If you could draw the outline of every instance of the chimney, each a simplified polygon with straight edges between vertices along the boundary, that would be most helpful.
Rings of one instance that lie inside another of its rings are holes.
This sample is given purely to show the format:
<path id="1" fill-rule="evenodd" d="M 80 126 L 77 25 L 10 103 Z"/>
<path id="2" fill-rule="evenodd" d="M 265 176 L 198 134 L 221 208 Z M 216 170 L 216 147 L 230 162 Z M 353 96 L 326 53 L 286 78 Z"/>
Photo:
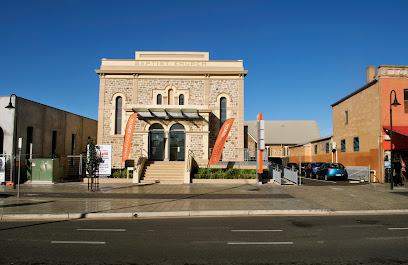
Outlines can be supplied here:
<path id="1" fill-rule="evenodd" d="M 376 73 L 376 67 L 374 66 L 368 66 L 366 70 L 367 72 L 367 83 L 371 82 L 375 77 Z"/>

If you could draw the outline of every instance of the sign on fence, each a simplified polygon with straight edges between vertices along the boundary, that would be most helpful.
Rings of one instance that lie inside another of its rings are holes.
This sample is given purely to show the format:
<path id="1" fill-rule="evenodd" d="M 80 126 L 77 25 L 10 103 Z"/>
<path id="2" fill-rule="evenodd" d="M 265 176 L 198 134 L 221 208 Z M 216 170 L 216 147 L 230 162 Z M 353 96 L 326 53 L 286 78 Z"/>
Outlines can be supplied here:
<path id="1" fill-rule="evenodd" d="M 99 176 L 104 175 L 111 175 L 111 171 L 112 155 L 112 146 L 110 145 L 98 145 L 99 147 L 99 154 L 103 160 L 103 161 L 101 164 L 100 162 L 98 174 Z"/>

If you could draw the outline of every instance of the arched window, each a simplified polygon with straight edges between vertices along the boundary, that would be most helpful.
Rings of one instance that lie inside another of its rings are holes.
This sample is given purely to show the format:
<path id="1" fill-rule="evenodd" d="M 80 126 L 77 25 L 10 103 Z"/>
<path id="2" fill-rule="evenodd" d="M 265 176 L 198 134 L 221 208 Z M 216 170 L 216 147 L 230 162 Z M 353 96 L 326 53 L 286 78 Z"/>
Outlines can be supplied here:
<path id="1" fill-rule="evenodd" d="M 157 105 L 162 105 L 162 96 L 163 95 L 159 94 L 157 96 Z"/>
<path id="2" fill-rule="evenodd" d="M 184 94 L 180 94 L 179 97 L 179 105 L 184 105 Z"/>
<path id="3" fill-rule="evenodd" d="M 115 115 L 115 134 L 121 134 L 122 116 L 122 97 L 118 97 L 116 98 Z"/>
<path id="4" fill-rule="evenodd" d="M 220 127 L 222 126 L 227 119 L 227 109 L 226 111 L 227 105 L 227 99 L 225 97 L 221 97 L 220 100 Z"/>

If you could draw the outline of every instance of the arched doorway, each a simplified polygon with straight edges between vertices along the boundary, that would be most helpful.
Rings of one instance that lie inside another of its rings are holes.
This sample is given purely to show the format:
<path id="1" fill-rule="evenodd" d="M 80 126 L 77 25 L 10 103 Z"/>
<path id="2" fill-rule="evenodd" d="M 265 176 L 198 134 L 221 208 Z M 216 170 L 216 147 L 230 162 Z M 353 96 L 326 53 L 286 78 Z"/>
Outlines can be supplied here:
<path id="1" fill-rule="evenodd" d="M 170 140 L 169 141 L 169 145 L 170 161 L 184 161 L 185 159 L 185 130 L 183 125 L 177 123 L 171 126 L 169 136 Z"/>
<path id="2" fill-rule="evenodd" d="M 3 154 L 4 148 L 3 150 L 4 144 L 4 133 L 1 127 L 0 128 L 0 154 Z"/>
<path id="3" fill-rule="evenodd" d="M 158 161 L 163 161 L 164 159 L 164 140 L 165 136 L 163 126 L 157 123 L 154 124 L 149 127 L 149 160 Z"/>

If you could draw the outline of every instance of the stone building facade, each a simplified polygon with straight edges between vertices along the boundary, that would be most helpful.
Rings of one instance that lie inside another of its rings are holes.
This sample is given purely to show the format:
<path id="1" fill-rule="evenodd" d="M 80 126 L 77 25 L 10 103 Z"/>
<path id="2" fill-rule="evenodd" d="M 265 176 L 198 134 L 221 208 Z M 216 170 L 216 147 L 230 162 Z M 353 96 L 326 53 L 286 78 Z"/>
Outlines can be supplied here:
<path id="1" fill-rule="evenodd" d="M 138 119 L 133 133 L 130 159 L 135 161 L 141 156 L 146 156 L 148 160 L 171 161 L 184 161 L 188 155 L 192 155 L 199 165 L 207 164 L 210 154 L 208 150 L 214 146 L 221 124 L 220 119 L 224 120 L 231 118 L 235 119 L 223 152 L 223 160 L 238 161 L 243 159 L 236 150 L 244 147 L 244 78 L 247 73 L 243 66 L 243 61 L 219 61 L 209 60 L 209 52 L 135 52 L 135 59 L 127 60 L 120 60 L 102 59 L 101 67 L 96 71 L 100 78 L 98 144 L 105 144 L 112 145 L 112 168 L 117 169 L 125 168 L 125 163 L 121 161 L 126 124 L 132 113 L 138 112 Z"/>

